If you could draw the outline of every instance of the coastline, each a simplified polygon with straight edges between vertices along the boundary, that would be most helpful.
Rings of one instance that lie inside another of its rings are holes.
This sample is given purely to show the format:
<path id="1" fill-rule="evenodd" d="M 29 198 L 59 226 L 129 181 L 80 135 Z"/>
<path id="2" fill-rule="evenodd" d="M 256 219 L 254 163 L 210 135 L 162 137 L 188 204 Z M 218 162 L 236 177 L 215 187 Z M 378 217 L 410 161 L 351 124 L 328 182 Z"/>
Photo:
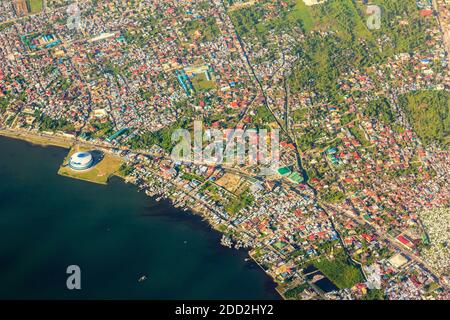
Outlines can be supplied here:
<path id="1" fill-rule="evenodd" d="M 0 143 L 5 152 L 0 165 L 0 173 L 3 182 L 0 188 L 0 217 L 1 223 L 0 238 L 6 245 L 0 248 L 0 254 L 6 262 L 0 265 L 0 297 L 7 299 L 87 299 L 136 299 L 140 300 L 179 299 L 247 299 L 280 300 L 270 279 L 250 261 L 244 262 L 247 255 L 244 250 L 230 250 L 220 245 L 220 234 L 211 229 L 199 216 L 175 208 L 166 200 L 156 201 L 138 190 L 135 185 L 113 177 L 106 187 L 60 177 L 55 171 L 66 154 L 66 149 L 55 147 L 45 148 L 23 141 L 0 136 Z M 71 291 L 66 288 L 66 267 L 73 264 L 79 265 L 82 271 L 82 291 Z M 137 282 L 142 275 L 147 275 L 148 281 Z"/>
<path id="2" fill-rule="evenodd" d="M 231 244 L 225 244 L 222 242 L 221 245 L 230 249 L 235 250 L 245 250 L 248 256 L 254 264 L 256 264 L 273 283 L 275 290 L 282 300 L 287 300 L 281 290 L 280 286 L 271 275 L 267 273 L 260 263 L 255 259 L 251 253 L 251 248 L 239 248 L 235 247 Z M 193 215 L 200 217 L 202 221 L 206 223 L 212 231 L 217 232 L 224 237 L 222 237 L 222 241 L 223 240 L 226 235 L 219 227 L 220 225 L 214 223 L 212 220 L 208 219 L 208 215 L 204 212 L 196 207 L 192 207 L 187 205 L 187 212 Z M 163 195 L 159 195 L 161 197 L 169 203 L 174 208 L 181 209 L 175 204 L 177 203 L 175 198 L 170 196 Z M 150 197 L 159 199 L 158 195 Z M 122 177 L 127 184 L 129 181 Z"/>
<path id="3" fill-rule="evenodd" d="M 60 136 L 55 136 L 51 137 L 46 135 L 38 135 L 31 132 L 19 131 L 1 128 L 0 131 L 0 136 L 16 139 L 28 142 L 32 144 L 39 145 L 44 147 L 49 146 L 54 146 L 64 148 L 69 150 L 74 141 L 68 139 Z"/>
<path id="4" fill-rule="evenodd" d="M 77 143 L 76 139 L 66 138 L 58 135 L 52 136 L 42 134 L 38 136 L 36 133 L 19 131 L 1 128 L 0 131 L 0 136 L 23 141 L 39 146 L 44 147 L 52 146 L 70 150 L 73 145 Z M 203 222 L 207 223 L 208 227 L 214 232 L 217 232 L 224 237 L 227 235 L 219 228 L 220 225 L 215 224 L 212 220 L 208 218 L 207 212 L 198 208 L 198 206 L 191 206 L 186 204 L 184 212 L 200 217 Z M 218 244 L 220 244 L 233 250 L 244 250 L 253 263 L 257 265 L 274 285 L 274 289 L 282 300 L 286 300 L 280 289 L 280 286 L 271 275 L 267 273 L 264 269 L 253 256 L 251 253 L 251 248 L 233 247 L 232 243 L 226 246 L 223 242 Z M 152 198 L 159 202 L 162 199 L 166 200 L 172 208 L 182 210 L 182 207 L 177 206 L 177 199 L 170 195 L 159 193 L 151 195 L 144 192 L 147 196 Z M 126 183 L 130 183 L 138 187 L 137 191 L 140 192 L 139 185 L 117 172 L 110 176 L 122 179 Z M 70 178 L 95 184 L 95 182 L 85 179 L 81 179 L 74 177 L 68 177 Z M 85 146 L 95 146 L 91 144 L 81 142 L 78 144 Z"/>

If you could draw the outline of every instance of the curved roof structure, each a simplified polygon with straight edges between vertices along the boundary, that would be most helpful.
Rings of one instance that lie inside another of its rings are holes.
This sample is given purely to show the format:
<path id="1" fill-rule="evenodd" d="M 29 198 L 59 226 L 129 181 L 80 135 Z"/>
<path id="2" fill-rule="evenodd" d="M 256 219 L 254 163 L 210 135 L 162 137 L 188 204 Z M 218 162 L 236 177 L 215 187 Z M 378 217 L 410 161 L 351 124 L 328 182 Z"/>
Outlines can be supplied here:
<path id="1" fill-rule="evenodd" d="M 87 152 L 78 152 L 74 154 L 73 154 L 70 159 L 69 161 L 69 165 L 72 169 L 77 170 L 83 170 L 87 169 L 91 167 L 93 163 L 93 158 L 91 153 Z"/>

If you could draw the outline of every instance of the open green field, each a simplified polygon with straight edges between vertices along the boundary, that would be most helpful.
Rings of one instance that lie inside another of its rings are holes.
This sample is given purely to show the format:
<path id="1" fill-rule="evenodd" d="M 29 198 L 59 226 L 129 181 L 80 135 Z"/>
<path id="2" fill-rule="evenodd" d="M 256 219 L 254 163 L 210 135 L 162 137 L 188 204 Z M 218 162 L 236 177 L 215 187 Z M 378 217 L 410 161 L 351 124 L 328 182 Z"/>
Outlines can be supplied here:
<path id="1" fill-rule="evenodd" d="M 226 206 L 225 204 L 225 209 L 229 214 L 234 215 L 236 214 L 242 209 L 253 203 L 254 199 L 252 195 L 247 191 L 245 192 L 244 192 L 238 197 L 229 201 L 229 202 Z"/>
<path id="2" fill-rule="evenodd" d="M 41 11 L 42 11 L 43 7 L 43 0 L 29 0 L 29 2 L 30 10 L 32 14 L 37 13 Z"/>
<path id="3" fill-rule="evenodd" d="M 296 3 L 295 8 L 291 13 L 290 11 L 289 17 L 290 19 L 299 20 L 303 23 L 303 27 L 304 27 L 306 31 L 310 31 L 313 27 L 314 25 L 314 21 L 311 15 L 311 13 L 309 7 L 305 4 L 303 0 L 296 0 Z"/>
<path id="4" fill-rule="evenodd" d="M 292 300 L 298 299 L 299 294 L 300 294 L 306 289 L 310 286 L 309 285 L 308 283 L 303 283 L 293 288 L 288 290 L 284 293 L 284 297 L 287 299 L 294 299 Z"/>
<path id="5" fill-rule="evenodd" d="M 408 93 L 399 97 L 399 101 L 400 105 L 407 115 L 416 133 L 426 145 L 435 144 L 445 147 L 450 145 L 450 93 L 447 91 L 437 91 L 427 90 Z"/>
<path id="6" fill-rule="evenodd" d="M 215 88 L 216 86 L 215 82 L 214 80 L 210 80 L 208 81 L 205 74 L 203 73 L 201 73 L 190 79 L 194 87 L 197 91 L 201 91 Z"/>
<path id="7" fill-rule="evenodd" d="M 353 287 L 356 284 L 364 281 L 364 278 L 360 270 L 355 267 L 347 262 L 346 256 L 342 253 L 337 255 L 334 260 L 322 259 L 314 262 L 314 266 L 320 270 L 324 274 L 340 289 L 349 288 Z"/>
<path id="8" fill-rule="evenodd" d="M 76 147 L 71 149 L 63 164 L 59 169 L 58 174 L 68 177 L 78 179 L 95 183 L 100 184 L 107 184 L 109 178 L 119 172 L 120 166 L 122 165 L 123 161 L 118 158 L 111 155 L 105 153 L 103 159 L 92 168 L 84 171 L 76 171 L 67 166 L 68 161 L 72 155 L 76 152 L 83 151 L 91 151 L 85 148 Z"/>
<path id="9" fill-rule="evenodd" d="M 187 31 L 189 38 L 194 39 L 199 37 L 207 41 L 213 41 L 216 37 L 220 36 L 220 31 L 218 27 L 215 19 L 211 17 L 207 17 L 203 19 L 196 19 L 188 22 L 185 27 Z"/>
<path id="10" fill-rule="evenodd" d="M 355 41 L 355 38 L 371 39 L 373 36 L 366 26 L 366 17 L 362 11 L 364 7 L 363 7 L 351 0 L 330 0 L 324 3 L 310 8 L 303 4 L 306 8 L 306 10 L 310 10 L 315 23 L 315 29 L 319 29 L 323 31 L 333 31 L 337 33 L 339 37 L 347 41 Z M 298 1 L 303 3 L 303 0 L 298 0 Z"/>

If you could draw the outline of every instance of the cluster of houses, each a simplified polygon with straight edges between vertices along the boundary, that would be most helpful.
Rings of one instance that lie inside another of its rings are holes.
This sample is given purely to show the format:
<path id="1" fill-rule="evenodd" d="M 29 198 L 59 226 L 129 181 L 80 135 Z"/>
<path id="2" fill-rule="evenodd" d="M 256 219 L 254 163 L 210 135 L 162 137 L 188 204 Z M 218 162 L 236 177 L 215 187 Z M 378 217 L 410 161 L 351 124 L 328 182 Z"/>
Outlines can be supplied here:
<path id="1" fill-rule="evenodd" d="M 67 6 L 59 7 L 41 14 L 20 19 L 5 27 L 0 36 L 2 61 L 0 67 L 0 96 L 9 99 L 10 107 L 3 119 L 18 127 L 32 130 L 39 129 L 40 121 L 30 121 L 30 117 L 39 113 L 57 120 L 62 119 L 70 122 L 73 133 L 89 136 L 102 124 L 112 128 L 101 138 L 106 140 L 115 131 L 126 129 L 129 136 L 159 130 L 173 123 L 190 110 L 195 110 L 207 117 L 225 112 L 237 118 L 240 111 L 248 106 L 255 96 L 255 89 L 244 84 L 249 82 L 248 72 L 237 37 L 229 26 L 229 19 L 219 5 L 211 5 L 204 8 L 198 4 L 179 1 L 141 1 L 139 6 L 124 2 L 108 2 L 86 1 L 83 5 L 80 29 L 74 30 L 67 27 Z M 189 73 L 189 80 L 196 94 L 192 97 L 177 80 L 177 71 Z M 213 28 L 216 32 L 213 40 L 191 39 L 208 28 Z M 186 32 L 186 26 L 194 22 L 200 25 L 193 36 Z M 204 72 L 198 72 L 208 65 L 206 79 L 202 79 Z M 218 126 L 228 124 L 224 121 L 214 123 Z M 31 114 L 22 112 L 25 105 Z M 124 133 L 118 140 L 127 138 Z M 213 17 L 212 22 L 205 17 Z"/>

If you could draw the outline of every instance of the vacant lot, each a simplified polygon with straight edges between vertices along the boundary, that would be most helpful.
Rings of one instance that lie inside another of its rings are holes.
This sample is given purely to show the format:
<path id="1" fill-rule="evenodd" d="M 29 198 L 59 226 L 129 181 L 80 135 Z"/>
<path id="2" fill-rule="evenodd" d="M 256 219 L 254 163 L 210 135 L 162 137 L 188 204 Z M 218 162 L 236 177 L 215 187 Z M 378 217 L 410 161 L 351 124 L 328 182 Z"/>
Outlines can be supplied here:
<path id="1" fill-rule="evenodd" d="M 349 288 L 353 287 L 356 284 L 364 281 L 363 276 L 359 269 L 348 263 L 347 259 L 343 253 L 337 255 L 334 260 L 323 259 L 315 261 L 314 266 L 321 271 L 340 289 Z"/>
<path id="2" fill-rule="evenodd" d="M 41 11 L 42 11 L 43 7 L 43 0 L 29 0 L 30 8 L 32 14 L 37 13 Z"/>
<path id="3" fill-rule="evenodd" d="M 216 184 L 224 188 L 230 192 L 234 194 L 235 194 L 241 180 L 242 179 L 238 176 L 230 173 L 225 173 L 221 178 L 216 181 Z"/>

